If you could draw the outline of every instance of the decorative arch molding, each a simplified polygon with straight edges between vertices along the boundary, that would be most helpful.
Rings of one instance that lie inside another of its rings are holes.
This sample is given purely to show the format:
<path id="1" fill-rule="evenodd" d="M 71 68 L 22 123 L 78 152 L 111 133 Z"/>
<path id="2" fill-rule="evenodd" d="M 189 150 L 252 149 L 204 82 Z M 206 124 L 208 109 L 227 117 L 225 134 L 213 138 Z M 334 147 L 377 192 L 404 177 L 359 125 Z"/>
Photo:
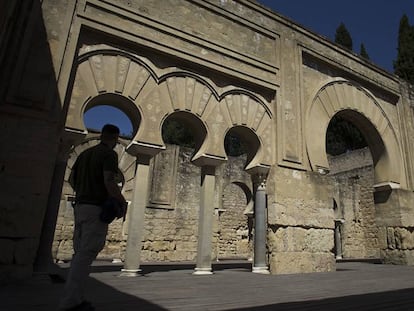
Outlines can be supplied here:
<path id="1" fill-rule="evenodd" d="M 403 163 L 400 148 L 395 130 L 382 108 L 373 95 L 361 86 L 344 79 L 338 78 L 329 81 L 321 85 L 309 106 L 306 116 L 306 146 L 309 159 L 312 170 L 322 172 L 329 171 L 329 166 L 326 151 L 326 133 L 330 120 L 336 113 L 350 111 L 356 116 L 360 115 L 355 120 L 359 128 L 366 129 L 367 141 L 373 155 L 375 168 L 375 184 L 394 182 L 406 188 L 406 179 L 404 173 Z"/>
<path id="2" fill-rule="evenodd" d="M 129 117 L 136 130 L 138 130 L 139 124 L 141 119 L 139 106 L 134 103 L 143 90 L 154 81 L 154 73 L 142 61 L 124 53 L 105 50 L 97 50 L 83 55 L 79 58 L 68 109 L 65 127 L 72 129 L 87 132 L 83 119 L 84 112 L 94 106 L 104 103 L 106 99 L 110 98 L 110 105 L 120 109 Z"/>
<path id="3" fill-rule="evenodd" d="M 166 148 L 161 135 L 162 122 L 173 112 L 182 111 L 192 113 L 204 123 L 207 130 L 206 138 L 194 155 L 193 160 L 201 165 L 216 165 L 227 159 L 224 148 L 224 136 L 231 127 L 238 125 L 248 127 L 257 135 L 261 145 L 256 155 L 248 166 L 250 168 L 260 166 L 268 168 L 271 164 L 271 139 L 272 135 L 271 126 L 272 113 L 264 99 L 246 90 L 229 87 L 223 90 L 218 87 L 211 81 L 193 73 L 171 68 L 156 71 L 151 64 L 147 64 L 143 59 L 119 50 L 105 49 L 99 49 L 82 54 L 79 58 L 68 109 L 66 124 L 66 129 L 87 133 L 83 120 L 83 113 L 95 105 L 102 104 L 107 100 L 111 100 L 111 105 L 122 110 L 130 118 L 136 134 L 128 148 L 131 154 L 146 154 L 153 155 Z M 222 90 L 221 94 L 216 90 Z"/>
<path id="4" fill-rule="evenodd" d="M 259 143 L 256 154 L 252 156 L 245 169 L 251 171 L 259 169 L 267 172 L 272 162 L 271 157 L 272 151 L 271 147 L 272 129 L 272 116 L 267 106 L 249 93 L 238 89 L 234 89 L 223 94 L 219 99 L 213 98 L 209 101 L 204 113 L 201 117 L 206 122 L 208 131 L 206 144 L 199 150 L 205 154 L 213 154 L 224 159 L 227 158 L 224 146 L 224 142 L 225 136 L 230 129 L 234 127 L 245 127 L 256 136 Z M 195 157 L 199 155 L 200 151 Z"/>

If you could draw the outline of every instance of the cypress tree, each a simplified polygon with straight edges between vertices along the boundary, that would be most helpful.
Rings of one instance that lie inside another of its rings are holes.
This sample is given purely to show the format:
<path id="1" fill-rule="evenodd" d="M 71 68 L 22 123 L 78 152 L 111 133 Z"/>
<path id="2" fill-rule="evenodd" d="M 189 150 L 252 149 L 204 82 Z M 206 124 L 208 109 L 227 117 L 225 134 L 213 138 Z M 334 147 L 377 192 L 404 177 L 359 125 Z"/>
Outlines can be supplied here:
<path id="1" fill-rule="evenodd" d="M 341 23 L 336 30 L 335 37 L 335 43 L 336 43 L 350 50 L 354 49 L 353 48 L 353 44 L 351 36 L 349 32 L 345 26 L 344 23 L 341 22 Z"/>
<path id="2" fill-rule="evenodd" d="M 348 151 L 354 150 L 366 147 L 367 143 L 364 137 L 358 128 L 348 121 L 339 116 L 335 115 L 331 120 L 329 124 L 326 136 L 326 150 L 328 154 L 333 155 L 338 155 L 344 153 Z"/>
<path id="3" fill-rule="evenodd" d="M 363 43 L 361 43 L 360 48 L 360 53 L 361 57 L 362 57 L 368 60 L 370 59 L 368 54 Z"/>
<path id="4" fill-rule="evenodd" d="M 414 27 L 409 24 L 409 20 L 406 14 L 404 14 L 400 21 L 398 39 L 398 52 L 396 61 L 394 61 L 394 73 L 403 79 L 413 84 L 414 84 Z"/>

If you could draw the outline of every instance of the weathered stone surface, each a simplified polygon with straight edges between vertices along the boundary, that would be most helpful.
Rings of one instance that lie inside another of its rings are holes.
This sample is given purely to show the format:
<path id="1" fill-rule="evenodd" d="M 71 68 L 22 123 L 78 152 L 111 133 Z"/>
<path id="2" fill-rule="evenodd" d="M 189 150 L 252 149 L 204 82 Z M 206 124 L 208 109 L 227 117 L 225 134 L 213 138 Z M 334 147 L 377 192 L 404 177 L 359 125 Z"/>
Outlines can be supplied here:
<path id="1" fill-rule="evenodd" d="M 272 274 L 286 274 L 299 273 L 322 272 L 335 271 L 335 261 L 334 257 L 332 253 L 310 253 L 301 251 L 303 252 L 280 252 L 272 253 L 270 259 L 270 266 Z"/>
<path id="2" fill-rule="evenodd" d="M 385 250 L 381 250 L 381 258 L 383 259 L 384 263 L 395 264 L 410 265 L 414 265 L 414 250 L 394 250 L 389 249 Z"/>
<path id="3" fill-rule="evenodd" d="M 334 179 L 334 202 L 335 218 L 340 221 L 340 228 L 343 258 L 379 258 L 379 235 L 377 221 L 378 216 L 374 201 L 374 171 L 371 153 L 367 147 L 363 149 L 357 150 L 338 156 L 329 158 L 329 161 L 331 170 L 330 174 Z"/>
<path id="4" fill-rule="evenodd" d="M 275 179 L 275 196 L 269 201 L 268 214 L 268 221 L 270 225 L 295 226 L 325 228 L 329 228 L 333 229 L 334 225 L 333 219 L 332 198 L 332 182 L 330 178 L 318 174 L 288 169 L 282 168 L 277 168 L 272 171 Z"/>
<path id="5" fill-rule="evenodd" d="M 302 252 L 316 253 L 325 252 L 329 253 L 333 248 L 334 239 L 333 238 L 333 230 L 329 229 L 307 229 L 298 227 L 276 228 L 276 232 L 270 231 L 268 234 L 268 239 L 269 245 L 272 245 L 272 252 Z"/>

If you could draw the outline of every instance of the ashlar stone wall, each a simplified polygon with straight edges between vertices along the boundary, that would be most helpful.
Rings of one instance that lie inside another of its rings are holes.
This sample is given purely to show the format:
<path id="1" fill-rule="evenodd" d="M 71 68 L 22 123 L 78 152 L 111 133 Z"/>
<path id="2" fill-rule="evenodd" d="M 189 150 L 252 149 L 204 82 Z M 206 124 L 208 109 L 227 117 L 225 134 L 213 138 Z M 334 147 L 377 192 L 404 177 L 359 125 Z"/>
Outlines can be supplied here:
<path id="1" fill-rule="evenodd" d="M 330 175 L 334 178 L 334 192 L 335 218 L 340 226 L 340 231 L 342 246 L 342 258 L 348 258 L 358 259 L 369 258 L 380 258 L 378 235 L 378 226 L 376 220 L 376 212 L 374 200 L 374 172 L 371 154 L 369 148 L 365 148 L 346 153 L 339 156 L 329 158 L 331 171 Z"/>
<path id="2" fill-rule="evenodd" d="M 334 229 L 332 201 L 333 186 L 331 177 L 314 173 L 278 167 L 271 170 L 269 180 L 275 181 L 268 184 L 268 239 L 269 261 L 272 274 L 300 273 L 330 271 L 335 271 L 335 259 L 332 251 L 334 246 Z"/>

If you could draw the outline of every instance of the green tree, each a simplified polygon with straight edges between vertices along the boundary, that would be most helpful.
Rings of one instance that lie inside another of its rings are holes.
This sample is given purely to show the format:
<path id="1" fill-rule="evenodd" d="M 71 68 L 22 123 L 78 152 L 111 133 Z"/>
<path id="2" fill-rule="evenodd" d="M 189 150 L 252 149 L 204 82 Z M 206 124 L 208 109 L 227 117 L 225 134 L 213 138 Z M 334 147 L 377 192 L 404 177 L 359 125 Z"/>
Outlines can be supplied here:
<path id="1" fill-rule="evenodd" d="M 177 121 L 172 119 L 173 120 L 166 120 L 163 125 L 162 130 L 162 137 L 165 143 L 169 144 L 173 144 L 185 147 L 193 148 L 195 147 L 195 143 L 193 135 L 190 129 L 186 127 L 181 123 Z"/>
<path id="2" fill-rule="evenodd" d="M 360 48 L 360 53 L 361 57 L 362 57 L 368 60 L 370 59 L 368 54 L 363 43 L 361 43 Z"/>
<path id="3" fill-rule="evenodd" d="M 236 134 L 232 132 L 229 132 L 226 136 L 224 142 L 225 152 L 226 150 L 227 155 L 232 156 L 239 156 L 243 154 L 247 153 L 247 147 L 243 140 Z"/>
<path id="4" fill-rule="evenodd" d="M 367 146 L 367 144 L 362 134 L 356 126 L 344 119 L 338 116 L 334 116 L 331 120 L 329 124 L 326 136 L 326 152 L 331 155 L 337 155 L 353 150 L 363 148 Z"/>
<path id="5" fill-rule="evenodd" d="M 400 21 L 398 39 L 398 50 L 397 59 L 393 62 L 394 68 L 394 73 L 403 79 L 411 83 L 414 83 L 414 27 L 410 25 L 408 17 L 404 14 Z"/>
<path id="6" fill-rule="evenodd" d="M 335 37 L 335 43 L 336 43 L 350 50 L 354 49 L 353 48 L 353 44 L 351 36 L 349 32 L 345 26 L 344 23 L 341 22 L 341 23 L 336 30 Z"/>

